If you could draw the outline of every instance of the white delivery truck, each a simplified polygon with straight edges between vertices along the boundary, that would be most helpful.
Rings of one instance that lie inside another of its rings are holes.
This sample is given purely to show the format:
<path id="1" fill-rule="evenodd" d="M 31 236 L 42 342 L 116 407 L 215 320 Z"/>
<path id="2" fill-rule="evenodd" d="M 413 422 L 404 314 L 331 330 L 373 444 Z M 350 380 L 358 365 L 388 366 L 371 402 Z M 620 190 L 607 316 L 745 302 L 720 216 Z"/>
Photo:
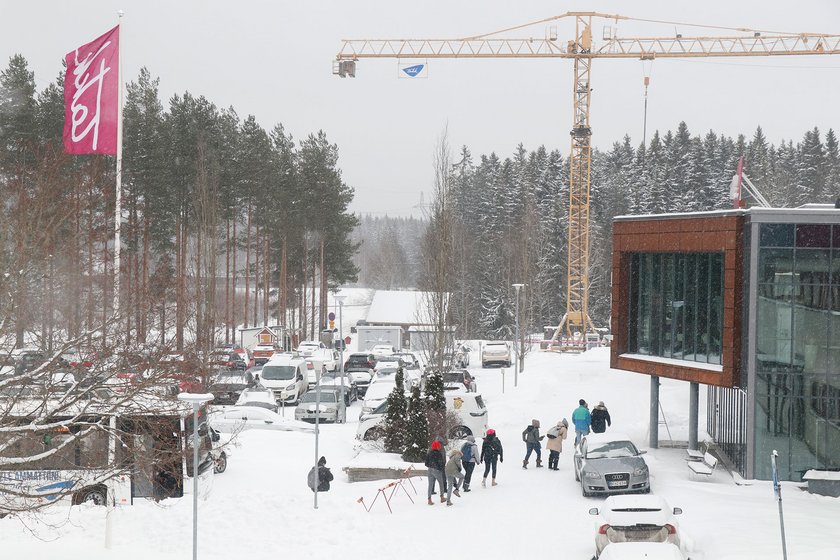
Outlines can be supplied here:
<path id="1" fill-rule="evenodd" d="M 374 346 L 381 345 L 393 346 L 396 351 L 400 351 L 403 346 L 402 344 L 403 330 L 400 326 L 385 326 L 361 325 L 356 327 L 358 344 L 357 348 L 359 352 L 372 350 Z"/>

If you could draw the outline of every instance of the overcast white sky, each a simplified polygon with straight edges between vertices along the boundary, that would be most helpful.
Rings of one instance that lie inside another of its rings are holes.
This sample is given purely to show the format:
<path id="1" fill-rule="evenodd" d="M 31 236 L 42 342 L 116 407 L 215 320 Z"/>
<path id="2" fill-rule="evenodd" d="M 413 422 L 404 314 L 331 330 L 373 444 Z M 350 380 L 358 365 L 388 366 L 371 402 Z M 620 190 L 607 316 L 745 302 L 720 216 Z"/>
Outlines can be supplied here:
<path id="1" fill-rule="evenodd" d="M 397 60 L 360 60 L 355 80 L 331 75 L 332 62 L 344 38 L 455 38 L 488 32 L 570 11 L 589 10 L 649 19 L 793 32 L 840 33 L 840 0 L 712 0 L 694 1 L 658 0 L 569 2 L 556 0 L 427 0 L 423 2 L 326 0 L 223 1 L 215 0 L 74 1 L 64 2 L 0 0 L 0 55 L 4 69 L 11 55 L 21 53 L 28 59 L 40 89 L 59 75 L 63 54 L 103 33 L 117 22 L 116 10 L 124 9 L 122 48 L 125 80 L 134 79 L 142 65 L 160 78 L 163 103 L 174 93 L 203 94 L 221 107 L 233 106 L 242 118 L 252 113 L 267 130 L 280 121 L 298 140 L 321 128 L 339 148 L 344 180 L 357 191 L 352 211 L 405 216 L 422 214 L 420 192 L 429 192 L 433 174 L 432 159 L 435 143 L 447 125 L 453 151 L 467 144 L 475 156 L 493 151 L 506 158 L 521 141 L 530 150 L 542 145 L 568 153 L 572 105 L 572 62 L 567 60 L 431 60 L 427 80 L 397 79 Z M 712 129 L 733 136 L 741 132 L 750 136 L 759 124 L 773 143 L 789 138 L 797 142 L 809 127 L 840 129 L 840 54 L 835 56 L 711 59 L 643 63 L 635 60 L 594 61 L 592 75 L 592 121 L 594 145 L 605 149 L 629 132 L 635 145 L 641 140 L 643 119 L 643 75 L 650 70 L 648 131 L 673 129 L 684 119 L 693 135 Z M 664 36 L 726 33 L 678 26 L 620 22 L 619 36 Z M 537 25 L 514 36 L 544 37 L 545 25 Z M 568 23 L 558 26 L 560 39 L 573 38 L 573 27 Z M 592 32 L 597 40 L 602 32 L 600 23 Z"/>

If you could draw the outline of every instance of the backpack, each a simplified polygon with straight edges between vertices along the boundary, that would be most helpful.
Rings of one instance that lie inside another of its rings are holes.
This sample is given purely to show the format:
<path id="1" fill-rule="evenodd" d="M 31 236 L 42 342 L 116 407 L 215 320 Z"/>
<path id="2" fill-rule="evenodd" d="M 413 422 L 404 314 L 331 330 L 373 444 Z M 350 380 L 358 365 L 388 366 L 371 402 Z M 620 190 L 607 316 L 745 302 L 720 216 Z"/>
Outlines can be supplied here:
<path id="1" fill-rule="evenodd" d="M 318 484 L 318 471 L 316 467 L 312 467 L 308 474 L 307 479 L 307 483 L 310 489 L 314 492 Z"/>
<path id="2" fill-rule="evenodd" d="M 468 442 L 462 445 L 461 451 L 463 456 L 461 460 L 465 463 L 471 461 L 473 456 L 472 449 L 472 444 Z"/>

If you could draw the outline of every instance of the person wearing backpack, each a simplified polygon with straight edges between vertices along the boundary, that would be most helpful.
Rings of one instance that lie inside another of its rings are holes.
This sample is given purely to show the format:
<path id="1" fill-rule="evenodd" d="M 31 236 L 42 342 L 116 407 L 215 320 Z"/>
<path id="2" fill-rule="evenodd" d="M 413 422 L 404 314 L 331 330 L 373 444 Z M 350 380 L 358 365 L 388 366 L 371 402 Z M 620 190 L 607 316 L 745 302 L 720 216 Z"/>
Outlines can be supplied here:
<path id="1" fill-rule="evenodd" d="M 470 487 L 472 473 L 475 467 L 479 462 L 478 448 L 475 442 L 475 437 L 471 435 L 466 437 L 467 441 L 461 446 L 462 458 L 462 462 L 465 472 L 463 487 L 464 492 L 470 492 L 469 485 Z"/>
<path id="2" fill-rule="evenodd" d="M 503 462 L 503 450 L 502 445 L 494 429 L 488 429 L 482 447 L 479 462 L 485 462 L 485 469 L 482 481 L 482 486 L 486 486 L 486 479 L 492 468 L 492 486 L 497 486 L 496 478 L 497 462 Z"/>
<path id="3" fill-rule="evenodd" d="M 558 422 L 557 425 L 548 430 L 547 434 L 548 440 L 547 447 L 550 451 L 548 460 L 549 464 L 548 469 L 558 471 L 559 456 L 562 451 L 562 442 L 566 439 L 568 431 L 568 422 L 565 418 Z"/>
<path id="4" fill-rule="evenodd" d="M 526 442 L 526 454 L 523 463 L 523 469 L 527 469 L 528 461 L 532 451 L 536 452 L 536 468 L 542 468 L 541 453 L 541 441 L 544 437 L 539 434 L 540 423 L 537 419 L 533 419 L 531 424 L 526 427 L 522 434 L 523 442 Z"/>
<path id="5" fill-rule="evenodd" d="M 308 485 L 314 493 L 317 484 L 317 492 L 325 492 L 330 490 L 330 483 L 334 478 L 329 468 L 326 467 L 326 460 L 323 456 L 319 459 L 317 469 L 313 466 L 308 475 Z"/>

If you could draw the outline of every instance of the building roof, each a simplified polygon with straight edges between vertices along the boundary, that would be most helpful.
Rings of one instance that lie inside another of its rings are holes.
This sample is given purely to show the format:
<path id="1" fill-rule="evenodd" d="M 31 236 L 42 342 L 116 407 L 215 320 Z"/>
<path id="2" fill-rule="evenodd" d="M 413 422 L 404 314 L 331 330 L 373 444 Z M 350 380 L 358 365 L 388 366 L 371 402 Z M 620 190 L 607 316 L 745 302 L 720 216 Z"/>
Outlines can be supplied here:
<path id="1" fill-rule="evenodd" d="M 428 304 L 424 297 L 430 292 L 414 291 L 399 291 L 377 290 L 373 297 L 365 320 L 367 324 L 395 325 L 430 324 L 427 308 Z"/>

